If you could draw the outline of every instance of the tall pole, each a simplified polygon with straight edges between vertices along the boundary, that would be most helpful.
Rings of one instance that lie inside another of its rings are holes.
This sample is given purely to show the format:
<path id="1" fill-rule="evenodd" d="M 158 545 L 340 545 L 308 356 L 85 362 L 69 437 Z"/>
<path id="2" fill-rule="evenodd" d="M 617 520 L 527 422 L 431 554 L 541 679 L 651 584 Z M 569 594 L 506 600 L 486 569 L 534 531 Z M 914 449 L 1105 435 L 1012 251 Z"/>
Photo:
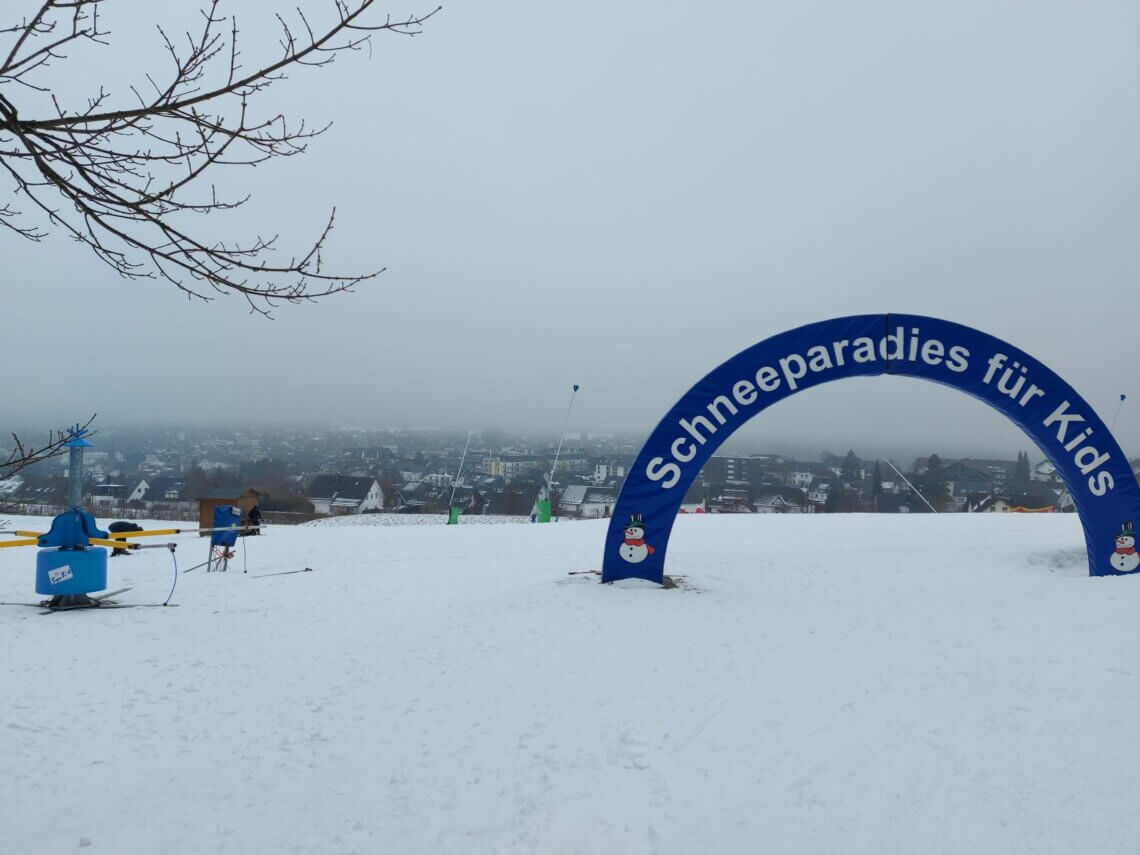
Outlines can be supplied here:
<path id="1" fill-rule="evenodd" d="M 77 424 L 75 428 L 69 429 L 72 438 L 65 444 L 69 449 L 69 507 L 82 510 L 83 476 L 83 455 L 86 448 L 93 447 L 93 444 L 83 438 L 85 432 Z"/>
<path id="2" fill-rule="evenodd" d="M 449 515 L 459 479 L 461 474 L 473 431 L 469 431 L 459 467 L 456 475 L 453 481 L 453 485 L 449 502 Z"/>
<path id="3" fill-rule="evenodd" d="M 547 494 L 549 499 L 551 492 L 551 486 L 564 438 L 570 414 L 579 385 L 575 383 L 572 388 L 572 393 L 570 401 L 564 421 L 552 468 L 547 480 Z"/>
<path id="4" fill-rule="evenodd" d="M 931 511 L 937 513 L 937 510 L 926 498 L 903 474 L 893 463 L 889 458 L 885 460 L 889 465 L 916 495 L 929 507 Z"/>
<path id="5" fill-rule="evenodd" d="M 1110 425 L 1110 431 L 1114 429 L 1115 422 L 1120 412 L 1123 403 L 1126 399 L 1126 394 L 1121 393 L 1119 397 L 1119 402 L 1111 422 Z"/>

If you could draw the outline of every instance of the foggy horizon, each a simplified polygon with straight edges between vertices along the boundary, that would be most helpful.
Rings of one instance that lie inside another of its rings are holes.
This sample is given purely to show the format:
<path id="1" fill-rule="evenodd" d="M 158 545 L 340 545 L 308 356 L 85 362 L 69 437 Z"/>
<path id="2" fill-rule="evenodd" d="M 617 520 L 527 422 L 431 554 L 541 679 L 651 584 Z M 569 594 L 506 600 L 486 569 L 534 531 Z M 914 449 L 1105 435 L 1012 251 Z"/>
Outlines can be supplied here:
<path id="1" fill-rule="evenodd" d="M 804 462 L 817 462 L 825 452 L 843 457 L 850 450 L 863 460 L 891 459 L 905 471 L 915 458 L 936 454 L 945 459 L 997 459 L 1014 461 L 1020 451 L 1027 451 L 1033 463 L 1045 460 L 1045 456 L 1026 435 L 1011 444 L 955 444 L 933 445 L 920 439 L 892 442 L 849 443 L 840 439 L 829 443 L 798 442 L 794 439 L 774 437 L 768 440 L 749 435 L 747 426 L 726 439 L 713 456 L 747 456 L 759 454 L 779 454 Z M 499 433 L 529 441 L 534 447 L 555 446 L 559 439 L 559 427 L 524 430 L 501 426 L 483 425 L 471 428 L 441 425 L 375 425 L 309 422 L 283 423 L 161 423 L 104 423 L 98 417 L 92 425 L 94 450 L 99 450 L 100 431 L 104 436 L 124 431 L 187 432 L 208 432 L 220 435 L 304 431 L 315 434 L 372 433 L 414 434 L 421 433 L 451 434 L 459 443 L 470 429 L 476 448 L 486 434 Z M 610 439 L 617 443 L 632 445 L 632 454 L 638 451 L 648 437 L 649 430 L 642 432 L 597 429 L 580 426 L 567 428 L 564 448 L 573 448 L 578 443 Z M 15 431 L 24 442 L 39 440 L 44 430 L 29 428 Z M 53 425 L 53 429 L 66 428 L 64 424 Z"/>
<path id="2" fill-rule="evenodd" d="M 573 383 L 581 384 L 567 431 L 629 435 L 638 447 L 685 390 L 732 355 L 785 330 L 843 315 L 896 311 L 942 318 L 992 334 L 1044 362 L 1092 405 L 1130 458 L 1140 455 L 1140 413 L 1135 410 L 1137 227 L 1140 222 L 1140 116 L 1128 108 L 1140 69 L 1140 6 L 931 7 L 884 1 L 854 8 L 707 4 L 699 28 L 658 3 L 582 4 L 573 13 L 505 0 L 489 8 L 447 4 L 415 38 L 374 36 L 371 50 L 340 56 L 332 67 L 300 69 L 251 102 L 254 111 L 334 126 L 297 157 L 248 169 L 219 169 L 207 179 L 230 195 L 253 194 L 248 207 L 210 217 L 212 233 L 236 237 L 279 233 L 284 255 L 306 246 L 334 206 L 338 217 L 323 261 L 338 271 L 388 270 L 350 293 L 274 309 L 274 321 L 253 314 L 239 295 L 194 302 L 165 281 L 125 281 L 57 230 L 36 245 L 0 228 L 10 320 L 0 335 L 0 351 L 13 390 L 0 405 L 0 436 L 60 428 L 97 412 L 100 425 L 345 425 L 559 434 Z M 959 390 L 878 376 L 824 384 L 767 409 L 730 437 L 718 452 L 790 448 L 961 457 L 1044 457 L 1010 420 Z M 112 47 L 88 47 L 55 69 L 64 105 L 75 110 L 104 80 L 116 103 L 165 67 L 156 22 L 179 34 L 198 11 L 110 2 L 101 7 Z M 273 2 L 222 5 L 239 14 L 245 63 L 276 57 Z M 324 3 L 304 3 L 315 21 L 331 11 Z M 387 6 L 394 18 L 421 9 Z"/>

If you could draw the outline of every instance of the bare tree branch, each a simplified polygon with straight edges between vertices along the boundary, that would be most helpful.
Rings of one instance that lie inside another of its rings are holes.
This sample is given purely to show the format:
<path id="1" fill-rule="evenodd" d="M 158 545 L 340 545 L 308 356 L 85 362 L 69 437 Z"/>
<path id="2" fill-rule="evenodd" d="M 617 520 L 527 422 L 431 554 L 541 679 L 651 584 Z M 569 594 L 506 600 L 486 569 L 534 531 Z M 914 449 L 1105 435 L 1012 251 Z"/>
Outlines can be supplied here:
<path id="1" fill-rule="evenodd" d="M 49 433 L 45 442 L 39 446 L 24 443 L 15 433 L 11 434 L 14 446 L 6 458 L 0 462 L 0 480 L 11 477 L 26 467 L 61 454 L 66 444 L 74 435 L 71 431 L 57 430 Z M 76 426 L 75 431 L 84 436 L 94 435 L 86 429 L 93 423 L 97 414 L 93 414 L 85 423 Z"/>
<path id="2" fill-rule="evenodd" d="M 382 273 L 383 268 L 355 275 L 325 271 L 322 256 L 335 222 L 335 208 L 306 250 L 280 260 L 276 236 L 227 241 L 205 240 L 189 224 L 186 216 L 236 209 L 250 200 L 248 194 L 218 196 L 215 174 L 225 167 L 248 166 L 305 153 L 308 142 L 328 130 L 278 114 L 257 118 L 250 103 L 296 67 L 329 65 L 343 51 L 363 49 L 377 31 L 414 37 L 439 9 L 398 20 L 369 20 L 375 0 L 331 0 L 336 19 L 319 30 L 299 8 L 293 22 L 278 13 L 280 56 L 247 72 L 242 71 L 236 17 L 220 14 L 221 0 L 213 0 L 202 10 L 200 29 L 175 40 L 160 26 L 157 35 L 170 61 L 164 74 L 147 74 L 145 85 L 129 87 L 129 104 L 119 104 L 102 85 L 76 109 L 36 75 L 68 59 L 67 50 L 81 43 L 109 44 L 110 33 L 102 27 L 98 9 L 113 0 L 45 0 L 29 18 L 0 29 L 0 40 L 12 39 L 0 65 L 0 162 L 16 193 L 0 207 L 0 226 L 27 239 L 40 242 L 54 229 L 71 236 L 126 279 L 162 278 L 196 298 L 210 301 L 212 293 L 242 293 L 252 310 L 266 315 L 277 303 L 310 300 L 347 290 Z M 89 79 L 79 72 L 69 79 Z"/>

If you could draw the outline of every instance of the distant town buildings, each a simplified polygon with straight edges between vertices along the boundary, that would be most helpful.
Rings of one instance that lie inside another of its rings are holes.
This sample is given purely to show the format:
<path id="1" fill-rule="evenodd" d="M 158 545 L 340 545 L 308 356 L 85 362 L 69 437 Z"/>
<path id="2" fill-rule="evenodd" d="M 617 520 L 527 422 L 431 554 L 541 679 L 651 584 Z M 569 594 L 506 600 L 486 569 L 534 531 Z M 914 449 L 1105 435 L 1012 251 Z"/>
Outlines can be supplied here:
<path id="1" fill-rule="evenodd" d="M 475 435 L 464 460 L 465 433 L 440 431 L 339 431 L 292 429 L 248 431 L 101 429 L 85 462 L 85 503 L 101 516 L 146 516 L 177 519 L 195 518 L 199 500 L 217 490 L 253 489 L 270 521 L 300 521 L 326 515 L 373 513 L 444 513 L 454 505 L 461 513 L 529 515 L 550 484 L 554 513 L 569 518 L 609 517 L 640 442 L 612 436 L 581 437 L 555 455 L 555 448 L 515 434 Z M 797 460 L 781 454 L 717 455 L 710 459 L 687 488 L 681 511 L 719 513 L 930 512 L 932 504 L 941 511 L 1070 510 L 1073 502 L 1048 460 L 1031 464 L 1024 451 L 1015 460 L 924 457 L 902 467 L 892 461 L 862 460 L 851 450 L 844 456 L 825 454 L 817 461 Z M 67 456 L 45 460 L 0 483 L 0 507 L 10 512 L 51 513 L 63 507 L 67 494 Z"/>

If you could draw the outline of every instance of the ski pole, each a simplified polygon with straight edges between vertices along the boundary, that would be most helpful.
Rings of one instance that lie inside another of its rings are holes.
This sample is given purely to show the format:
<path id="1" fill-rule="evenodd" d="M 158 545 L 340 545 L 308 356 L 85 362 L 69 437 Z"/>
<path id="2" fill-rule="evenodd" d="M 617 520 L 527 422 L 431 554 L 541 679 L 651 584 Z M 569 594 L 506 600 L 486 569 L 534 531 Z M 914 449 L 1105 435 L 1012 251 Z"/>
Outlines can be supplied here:
<path id="1" fill-rule="evenodd" d="M 184 570 L 180 571 L 182 573 L 187 573 L 199 568 L 205 566 L 211 562 L 212 558 Z"/>

